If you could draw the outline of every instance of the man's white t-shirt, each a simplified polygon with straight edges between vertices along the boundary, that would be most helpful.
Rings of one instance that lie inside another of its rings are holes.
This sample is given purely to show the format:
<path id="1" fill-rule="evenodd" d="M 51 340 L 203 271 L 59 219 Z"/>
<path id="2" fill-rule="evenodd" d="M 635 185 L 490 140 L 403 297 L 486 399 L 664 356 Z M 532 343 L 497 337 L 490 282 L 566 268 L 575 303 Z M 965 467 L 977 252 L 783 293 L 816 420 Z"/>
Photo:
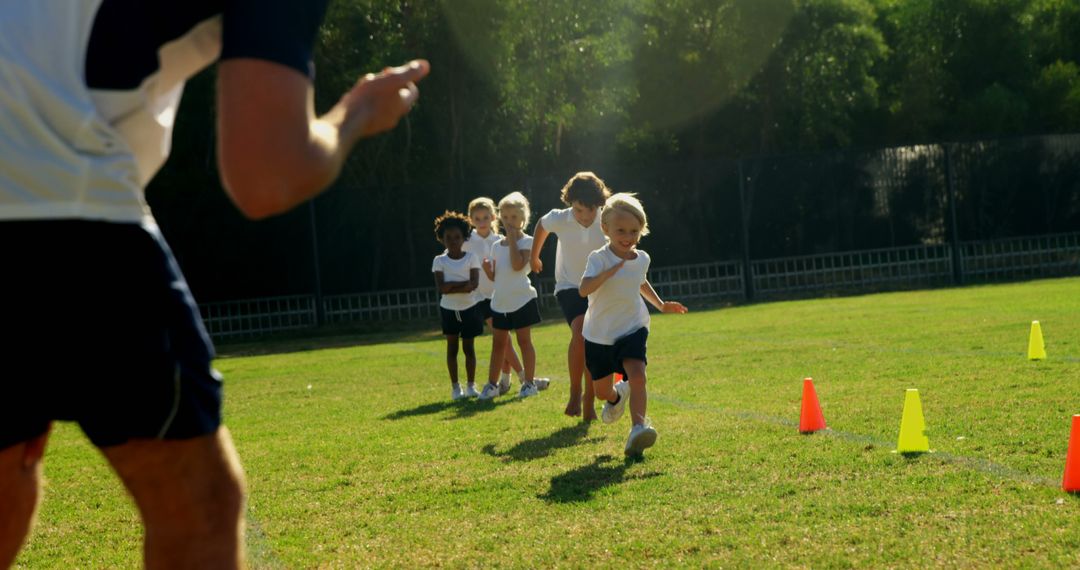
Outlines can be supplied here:
<path id="1" fill-rule="evenodd" d="M 574 218 L 572 208 L 554 209 L 540 219 L 540 223 L 544 229 L 557 235 L 555 274 L 556 278 L 555 292 L 578 288 L 590 253 L 605 246 L 606 238 L 602 231 L 599 214 L 588 228 L 583 226 Z"/>
<path id="2" fill-rule="evenodd" d="M 493 245 L 502 238 L 496 231 L 491 231 L 486 238 L 482 237 L 474 230 L 464 244 L 462 249 L 475 255 L 481 260 L 491 257 L 491 250 Z M 494 282 L 488 278 L 485 272 L 481 271 L 479 286 L 476 291 L 483 299 L 491 299 L 494 291 Z"/>
<path id="3" fill-rule="evenodd" d="M 0 11 L 0 220 L 79 219 L 124 223 L 145 223 L 153 218 L 142 191 L 169 155 L 175 118 L 185 82 L 217 59 L 256 58 L 287 66 L 313 78 L 311 50 L 326 7 L 326 0 L 289 1 L 223 0 L 212 2 L 124 2 L 101 0 L 59 1 L 21 0 L 4 2 Z"/>
<path id="4" fill-rule="evenodd" d="M 455 260 L 449 257 L 449 253 L 444 253 L 434 258 L 432 266 L 432 272 L 443 272 L 443 282 L 469 282 L 471 270 L 476 269 L 482 273 L 480 257 L 466 251 L 463 257 Z M 443 294 L 440 303 L 440 307 L 450 310 L 464 310 L 470 308 L 483 298 L 475 290 L 468 293 L 449 293 Z"/>
<path id="5" fill-rule="evenodd" d="M 640 291 L 641 285 L 646 282 L 648 269 L 651 261 L 647 253 L 636 249 L 637 259 L 629 260 L 611 277 L 589 296 L 589 306 L 584 318 L 583 335 L 585 339 L 596 344 L 613 345 L 618 340 L 650 325 L 650 315 Z M 610 246 L 606 245 L 588 255 L 586 267 L 582 278 L 594 277 L 623 261 L 611 251 Z"/>
<path id="6" fill-rule="evenodd" d="M 528 275 L 531 270 L 527 257 L 524 267 L 516 272 L 512 266 L 510 259 L 510 250 L 508 240 L 504 239 L 492 246 L 492 253 L 491 258 L 494 263 L 494 291 L 491 304 L 492 311 L 503 313 L 511 313 L 521 308 L 531 300 L 537 298 L 537 293 L 531 284 Z M 517 240 L 517 249 L 527 251 L 531 249 L 533 238 L 524 234 Z"/>

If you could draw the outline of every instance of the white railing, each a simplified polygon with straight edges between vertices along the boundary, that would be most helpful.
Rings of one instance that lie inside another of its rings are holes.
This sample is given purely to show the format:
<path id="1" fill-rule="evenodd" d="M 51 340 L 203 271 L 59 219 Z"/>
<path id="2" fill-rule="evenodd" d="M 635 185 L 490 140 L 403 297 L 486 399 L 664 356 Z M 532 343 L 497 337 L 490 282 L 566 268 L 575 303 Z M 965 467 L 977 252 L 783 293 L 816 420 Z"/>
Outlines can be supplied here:
<path id="1" fill-rule="evenodd" d="M 315 298 L 311 296 L 286 296 L 237 301 L 200 304 L 199 309 L 208 332 L 214 339 L 222 339 L 251 336 L 275 332 L 312 328 L 317 324 Z"/>
<path id="2" fill-rule="evenodd" d="M 755 295 L 769 297 L 811 292 L 860 290 L 864 291 L 897 288 L 910 288 L 931 287 L 949 284 L 953 278 L 951 254 L 947 245 L 925 245 L 761 260 L 751 262 Z"/>
<path id="3" fill-rule="evenodd" d="M 649 280 L 662 298 L 670 298 L 676 300 L 726 300 L 739 301 L 745 299 L 745 287 L 742 263 L 734 261 L 730 261 L 657 268 L 649 270 Z"/>
<path id="4" fill-rule="evenodd" d="M 953 256 L 950 245 L 939 244 L 758 260 L 750 262 L 754 297 L 766 299 L 834 292 L 846 293 L 935 287 L 954 284 Z M 1080 233 L 1063 234 L 960 243 L 960 269 L 963 282 L 983 282 L 1074 275 L 1080 275 Z M 227 339 L 317 327 L 318 319 L 315 296 L 289 296 L 240 301 L 201 304 L 200 309 L 208 330 L 215 339 Z M 339 325 L 362 321 L 438 319 L 438 295 L 433 286 L 376 292 L 326 296 L 322 300 L 324 324 Z M 690 301 L 745 301 L 746 287 L 743 262 L 727 261 L 650 269 L 649 279 L 662 297 Z M 555 310 L 558 306 L 553 294 L 553 278 L 533 279 L 542 309 Z"/>
<path id="5" fill-rule="evenodd" d="M 429 318 L 437 318 L 439 314 L 438 310 L 439 296 L 433 286 L 429 287 L 343 295 L 327 296 L 323 299 L 326 323 L 337 324 L 368 320 L 409 320 Z"/>
<path id="6" fill-rule="evenodd" d="M 1077 274 L 1080 270 L 1080 233 L 1071 233 L 962 243 L 963 274 L 966 281 L 975 282 L 1024 279 Z"/>

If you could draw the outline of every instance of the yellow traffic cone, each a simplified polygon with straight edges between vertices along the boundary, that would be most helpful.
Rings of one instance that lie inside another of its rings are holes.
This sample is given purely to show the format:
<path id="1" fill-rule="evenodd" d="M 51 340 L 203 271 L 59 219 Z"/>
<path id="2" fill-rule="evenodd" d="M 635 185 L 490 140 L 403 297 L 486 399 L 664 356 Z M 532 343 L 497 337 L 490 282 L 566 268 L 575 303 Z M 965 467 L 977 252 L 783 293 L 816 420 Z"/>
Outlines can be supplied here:
<path id="1" fill-rule="evenodd" d="M 930 451 L 918 389 L 906 389 L 905 400 L 899 437 L 896 452 L 901 453 L 922 453 Z"/>
<path id="2" fill-rule="evenodd" d="M 1040 324 L 1038 320 L 1032 321 L 1029 339 L 1028 356 L 1029 360 L 1041 360 L 1047 358 Z"/>

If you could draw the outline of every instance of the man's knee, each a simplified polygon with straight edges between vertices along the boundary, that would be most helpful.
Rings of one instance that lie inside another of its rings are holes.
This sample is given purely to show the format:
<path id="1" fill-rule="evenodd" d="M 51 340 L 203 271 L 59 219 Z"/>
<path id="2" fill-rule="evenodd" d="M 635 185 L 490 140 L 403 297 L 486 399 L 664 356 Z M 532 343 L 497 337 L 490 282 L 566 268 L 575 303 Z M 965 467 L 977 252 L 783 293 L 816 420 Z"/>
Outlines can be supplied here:
<path id="1" fill-rule="evenodd" d="M 166 442 L 142 440 L 103 450 L 135 499 L 149 530 L 156 528 L 173 533 L 188 529 L 187 534 L 199 534 L 226 528 L 235 523 L 242 515 L 245 499 L 245 484 L 243 471 L 227 431 L 222 427 L 218 433 L 190 440 Z"/>

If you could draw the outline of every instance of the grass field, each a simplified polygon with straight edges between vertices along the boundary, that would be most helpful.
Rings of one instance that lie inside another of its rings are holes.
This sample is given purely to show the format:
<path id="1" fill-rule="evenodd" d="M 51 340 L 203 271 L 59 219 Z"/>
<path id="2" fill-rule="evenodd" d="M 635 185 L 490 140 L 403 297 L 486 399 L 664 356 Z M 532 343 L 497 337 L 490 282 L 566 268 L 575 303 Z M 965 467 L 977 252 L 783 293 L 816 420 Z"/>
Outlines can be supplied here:
<path id="1" fill-rule="evenodd" d="M 661 437 L 642 461 L 624 461 L 622 450 L 629 427 L 629 413 L 616 425 L 583 425 L 560 414 L 566 400 L 565 325 L 553 317 L 535 332 L 540 373 L 554 378 L 551 389 L 525 401 L 450 402 L 441 337 L 433 330 L 225 347 L 217 367 L 227 376 L 225 415 L 248 473 L 248 557 L 255 568 L 452 567 L 926 567 L 1080 567 L 1080 498 L 1060 491 L 1071 416 L 1080 412 L 1080 278 L 1029 283 L 693 310 L 688 316 L 654 316 L 650 340 L 649 414 Z M 75 426 L 61 425 L 55 430 L 46 459 L 46 495 L 35 531 L 17 564 L 25 568 L 131 568 L 141 559 L 138 517 L 115 479 Z M 894 454 L 905 390 L 919 388 L 933 452 L 911 458 Z M 803 376 L 813 376 L 830 431 L 803 437 L 797 430 Z M 1050 358 L 1041 362 L 1026 361 L 1027 333 L 1032 319 L 1041 320 Z M 483 363 L 490 345 L 486 336 L 478 344 Z"/>

